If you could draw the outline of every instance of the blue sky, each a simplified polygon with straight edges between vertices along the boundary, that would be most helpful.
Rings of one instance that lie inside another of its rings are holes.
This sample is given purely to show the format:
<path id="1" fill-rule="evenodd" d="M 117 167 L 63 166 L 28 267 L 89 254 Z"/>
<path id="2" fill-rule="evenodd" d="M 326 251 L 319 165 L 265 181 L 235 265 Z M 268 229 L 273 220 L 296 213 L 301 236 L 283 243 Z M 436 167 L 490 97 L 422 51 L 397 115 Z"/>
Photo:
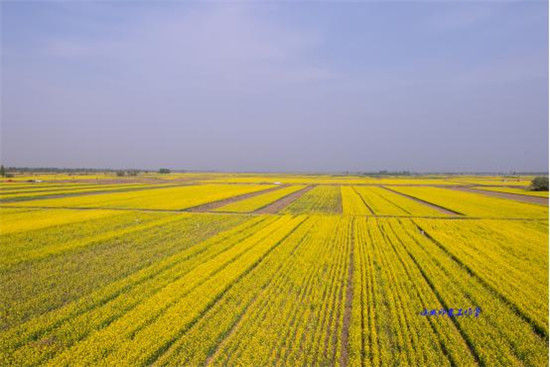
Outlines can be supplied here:
<path id="1" fill-rule="evenodd" d="M 206 2 L 2 2 L 2 162 L 6 165 L 117 168 L 156 168 L 160 166 L 187 169 L 309 171 L 411 170 L 416 171 L 546 171 L 548 166 L 548 10 L 546 2 L 412 2 Z"/>

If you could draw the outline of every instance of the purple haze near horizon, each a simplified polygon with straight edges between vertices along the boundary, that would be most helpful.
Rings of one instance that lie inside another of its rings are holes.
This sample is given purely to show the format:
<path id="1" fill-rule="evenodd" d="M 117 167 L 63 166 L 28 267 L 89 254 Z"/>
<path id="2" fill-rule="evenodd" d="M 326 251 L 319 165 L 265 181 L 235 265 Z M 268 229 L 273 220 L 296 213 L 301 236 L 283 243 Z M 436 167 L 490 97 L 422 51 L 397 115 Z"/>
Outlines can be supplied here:
<path id="1" fill-rule="evenodd" d="M 160 168 L 219 170 L 328 171 L 404 170 L 419 171 L 546 171 L 548 166 L 548 6 L 546 2 L 389 2 L 238 2 L 234 3 L 126 2 L 2 2 L 2 73 L 1 152 L 3 164 L 35 167 Z"/>

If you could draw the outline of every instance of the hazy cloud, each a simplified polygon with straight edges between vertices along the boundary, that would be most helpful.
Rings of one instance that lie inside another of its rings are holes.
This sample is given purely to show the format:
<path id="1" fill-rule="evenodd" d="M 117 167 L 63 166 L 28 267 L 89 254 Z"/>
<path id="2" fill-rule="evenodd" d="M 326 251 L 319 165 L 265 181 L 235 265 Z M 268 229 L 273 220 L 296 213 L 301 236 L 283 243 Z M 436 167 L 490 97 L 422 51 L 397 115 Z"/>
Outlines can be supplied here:
<path id="1" fill-rule="evenodd" d="M 146 167 L 170 166 L 176 168 L 243 170 L 356 170 L 384 169 L 439 170 L 544 170 L 547 165 L 547 19 L 537 14 L 548 9 L 545 3 L 476 4 L 384 3 L 234 3 L 230 4 L 210 3 L 95 3 L 3 3 L 2 79 L 2 159 L 6 164 L 37 166 Z"/>

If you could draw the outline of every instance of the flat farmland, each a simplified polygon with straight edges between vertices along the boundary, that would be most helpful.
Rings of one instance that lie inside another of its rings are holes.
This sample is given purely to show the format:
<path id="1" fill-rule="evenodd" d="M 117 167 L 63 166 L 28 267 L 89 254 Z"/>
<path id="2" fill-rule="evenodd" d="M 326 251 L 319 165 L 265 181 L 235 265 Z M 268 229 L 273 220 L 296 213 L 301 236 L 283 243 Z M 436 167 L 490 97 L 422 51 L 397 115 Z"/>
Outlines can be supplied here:
<path id="1" fill-rule="evenodd" d="M 112 184 L 110 185 L 94 184 L 89 185 L 85 184 L 78 184 L 76 185 L 64 185 L 48 187 L 36 187 L 16 189 L 6 189 L 0 191 L 0 202 L 7 202 L 18 201 L 41 198 L 66 196 L 93 193 L 128 191 L 169 186 L 166 184 L 148 185 L 140 184 Z"/>
<path id="2" fill-rule="evenodd" d="M 191 207 L 224 199 L 237 195 L 260 191 L 273 187 L 266 185 L 240 185 L 206 184 L 204 185 L 192 185 L 173 187 L 158 188 L 155 186 L 149 186 L 149 190 L 132 191 L 120 193 L 108 193 L 91 196 L 86 195 L 80 196 L 26 201 L 14 204 L 12 206 L 29 206 L 91 208 L 105 208 L 174 210 L 181 209 L 186 209 Z"/>
<path id="3" fill-rule="evenodd" d="M 451 178 L 377 179 L 285 176 L 290 183 L 279 184 L 280 177 L 249 175 L 189 175 L 189 183 L 184 173 L 158 179 L 161 186 L 132 182 L 84 184 L 53 182 L 36 185 L 14 182 L 0 187 L 0 193 L 25 194 L 25 200 L 0 202 L 0 366 L 312 366 L 548 366 L 548 207 L 451 189 Z M 28 195 L 36 191 L 56 196 Z M 479 177 L 478 181 L 496 181 Z"/>

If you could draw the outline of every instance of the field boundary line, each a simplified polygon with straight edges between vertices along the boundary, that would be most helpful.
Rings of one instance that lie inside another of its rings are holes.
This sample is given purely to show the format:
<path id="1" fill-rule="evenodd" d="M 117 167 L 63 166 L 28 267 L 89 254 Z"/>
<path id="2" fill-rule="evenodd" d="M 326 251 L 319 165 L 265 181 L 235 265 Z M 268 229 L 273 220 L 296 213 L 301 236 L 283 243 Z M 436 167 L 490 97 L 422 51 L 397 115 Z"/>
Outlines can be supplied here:
<path id="1" fill-rule="evenodd" d="M 375 192 L 376 195 L 391 204 L 398 208 L 404 212 L 408 215 L 412 215 L 412 213 L 405 209 L 400 206 L 394 202 L 380 194 Z"/>
<path id="2" fill-rule="evenodd" d="M 332 335 L 332 342 L 334 346 L 332 353 L 332 358 L 333 364 L 337 359 L 337 354 L 342 351 L 343 344 L 341 344 L 342 340 L 337 338 L 343 336 L 344 328 L 344 316 L 346 301 L 347 282 L 346 271 L 346 265 L 350 256 L 343 252 L 339 260 L 334 264 L 331 278 L 331 282 L 326 289 L 329 294 L 333 294 L 337 297 L 333 297 L 329 304 L 330 310 L 327 326 L 327 334 L 325 348 L 325 353 L 328 353 L 328 349 L 330 341 L 329 334 L 331 330 L 331 321 L 335 318 L 334 327 L 335 331 Z M 339 226 L 339 231 L 343 231 L 344 239 L 345 240 L 348 233 L 347 227 Z M 343 236 L 339 235 L 335 238 L 339 241 Z M 338 285 L 340 279 L 342 280 L 342 284 L 338 289 Z M 342 329 L 340 331 L 340 325 Z"/>
<path id="3" fill-rule="evenodd" d="M 111 207 L 93 207 L 85 206 L 81 207 L 59 206 L 41 206 L 19 205 L 11 205 L 7 206 L 0 203 L 0 208 L 8 209 L 12 208 L 27 209 L 25 208 L 34 209 L 43 209 L 54 210 L 58 209 L 67 210 L 99 210 L 122 211 L 133 211 L 156 212 L 160 212 L 177 213 L 184 214 L 188 212 L 178 209 L 159 209 L 137 208 Z"/>
<path id="4" fill-rule="evenodd" d="M 443 213 L 451 215 L 457 215 L 464 216 L 464 214 L 454 210 L 449 209 L 440 205 L 421 199 L 417 197 L 399 192 L 382 185 L 379 186 L 383 188 L 394 193 L 408 198 L 433 208 Z"/>
<path id="5" fill-rule="evenodd" d="M 79 207 L 57 206 L 3 205 L 0 202 L 0 209 L 26 209 L 63 210 L 94 210 L 117 211 L 152 212 L 172 213 L 177 214 L 208 215 L 232 215 L 251 216 L 266 215 L 266 214 L 254 212 L 230 212 L 218 211 L 196 212 L 190 212 L 185 210 L 173 209 L 158 209 L 136 208 L 106 207 Z M 474 216 L 423 216 L 417 215 L 368 215 L 356 214 L 349 216 L 371 218 L 388 218 L 423 219 L 446 220 L 483 220 L 538 221 L 546 221 L 550 218 L 544 217 L 498 217 L 490 216 L 486 217 Z M 336 216 L 339 214 L 322 214 L 316 213 L 308 215 L 317 215 Z M 289 214 L 281 213 L 274 213 L 269 215 L 283 216 Z"/>
<path id="6" fill-rule="evenodd" d="M 372 208 L 368 205 L 362 195 L 352 186 L 353 191 L 357 194 L 363 203 L 368 209 L 372 214 L 374 216 L 376 216 L 376 214 Z"/>
<path id="7" fill-rule="evenodd" d="M 235 202 L 241 201 L 246 199 L 258 196 L 269 192 L 276 191 L 288 186 L 290 185 L 279 185 L 277 186 L 258 191 L 247 193 L 241 194 L 224 199 L 214 201 L 198 205 L 188 208 L 180 209 L 181 211 L 190 212 L 208 212 L 213 210 Z"/>
<path id="8" fill-rule="evenodd" d="M 348 354 L 349 342 L 350 326 L 352 315 L 353 292 L 354 258 L 355 236 L 355 218 L 352 218 L 350 222 L 350 230 L 348 236 L 350 247 L 348 273 L 346 285 L 345 302 L 341 340 L 340 366 L 347 367 L 349 358 Z"/>
<path id="9" fill-rule="evenodd" d="M 470 187 L 449 187 L 449 189 L 457 191 L 478 194 L 494 198 L 498 198 L 508 200 L 529 204 L 548 206 L 549 199 L 544 197 L 531 196 L 522 194 L 503 192 L 494 191 L 488 190 L 482 190 Z"/>
<path id="10" fill-rule="evenodd" d="M 306 186 L 300 189 L 289 193 L 279 198 L 272 202 L 267 203 L 251 212 L 256 213 L 260 213 L 264 212 L 264 208 L 265 209 L 281 201 L 286 199 L 287 201 L 289 196 L 294 195 L 300 194 L 303 190 L 307 189 L 308 186 Z M 265 211 L 267 215 L 268 211 Z"/>

